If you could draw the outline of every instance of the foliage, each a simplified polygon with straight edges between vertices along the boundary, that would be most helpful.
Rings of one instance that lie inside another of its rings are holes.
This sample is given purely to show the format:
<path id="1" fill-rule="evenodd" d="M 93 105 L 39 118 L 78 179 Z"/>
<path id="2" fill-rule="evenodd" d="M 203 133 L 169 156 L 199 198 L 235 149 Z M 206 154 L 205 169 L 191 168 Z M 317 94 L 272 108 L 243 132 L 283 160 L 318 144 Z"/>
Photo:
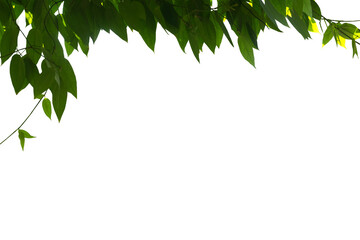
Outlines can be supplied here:
<path id="1" fill-rule="evenodd" d="M 10 59 L 10 76 L 16 95 L 29 85 L 33 88 L 34 98 L 39 98 L 42 103 L 43 109 L 46 115 L 51 118 L 52 106 L 59 121 L 64 113 L 69 92 L 76 98 L 77 94 L 76 78 L 72 67 L 67 58 L 74 50 L 81 50 L 84 54 L 88 54 L 90 41 L 95 43 L 100 31 L 113 32 L 123 40 L 127 41 L 127 30 L 137 31 L 150 49 L 154 50 L 156 39 L 156 30 L 159 25 L 169 33 L 175 36 L 181 49 L 185 52 L 185 48 L 188 43 L 196 59 L 200 61 L 200 53 L 205 45 L 213 52 L 220 46 L 224 37 L 233 45 L 229 30 L 235 33 L 241 54 L 249 63 L 255 66 L 254 49 L 258 49 L 258 36 L 265 28 L 281 32 L 279 25 L 292 26 L 306 39 L 310 38 L 309 32 L 318 32 L 318 23 L 322 27 L 322 23 L 326 25 L 323 41 L 324 46 L 333 38 L 339 46 L 345 46 L 345 40 L 351 41 L 353 50 L 353 56 L 358 55 L 357 48 L 357 40 L 360 36 L 360 31 L 355 25 L 343 21 L 327 19 L 321 13 L 320 8 L 314 0 L 218 0 L 215 4 L 210 0 L 61 0 L 0 0 L 0 55 L 2 64 Z M 31 138 L 30 134 L 18 128 L 22 148 L 26 138 Z M 47 91 L 51 91 L 52 101 L 44 97 Z"/>

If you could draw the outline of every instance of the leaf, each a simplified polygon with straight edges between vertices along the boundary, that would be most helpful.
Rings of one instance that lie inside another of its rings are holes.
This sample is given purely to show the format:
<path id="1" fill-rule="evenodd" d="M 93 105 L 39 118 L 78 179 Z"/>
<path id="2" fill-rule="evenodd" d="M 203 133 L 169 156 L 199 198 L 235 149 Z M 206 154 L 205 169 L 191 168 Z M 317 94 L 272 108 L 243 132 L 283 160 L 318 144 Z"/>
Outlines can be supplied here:
<path id="1" fill-rule="evenodd" d="M 30 25 L 31 23 L 32 25 L 33 19 L 33 14 L 31 12 L 27 11 L 25 13 L 26 22 L 26 26 Z"/>
<path id="2" fill-rule="evenodd" d="M 19 31 L 19 30 L 16 26 L 10 25 L 7 29 L 6 27 L 4 34 L 2 38 L 0 47 L 1 57 L 1 62 L 2 64 L 6 62 L 6 60 L 8 60 L 15 51 L 17 46 L 17 42 Z"/>
<path id="3" fill-rule="evenodd" d="M 238 36 L 238 44 L 242 55 L 249 63 L 255 67 L 255 61 L 253 49 L 254 46 L 250 36 L 246 28 L 243 28 L 241 32 Z"/>
<path id="4" fill-rule="evenodd" d="M 307 16 L 312 17 L 312 7 L 311 0 L 303 0 L 303 11 Z"/>
<path id="5" fill-rule="evenodd" d="M 23 59 L 25 66 L 25 76 L 28 82 L 33 86 L 34 86 L 34 84 L 35 78 L 36 78 L 40 75 L 37 67 L 31 59 L 26 55 Z"/>
<path id="6" fill-rule="evenodd" d="M 275 19 L 285 26 L 288 26 L 288 24 L 284 15 L 280 14 L 274 7 L 270 1 L 266 1 L 264 5 L 262 1 L 259 1 L 266 14 L 271 21 L 276 25 Z"/>
<path id="7" fill-rule="evenodd" d="M 357 45 L 356 47 L 356 42 L 353 38 L 352 42 L 353 56 L 354 58 L 356 54 L 357 57 L 358 56 Z"/>
<path id="8" fill-rule="evenodd" d="M 198 19 L 196 19 L 197 23 L 198 29 L 199 34 L 205 43 L 208 47 L 213 53 L 215 52 L 216 44 L 216 33 L 215 28 L 213 24 L 210 20 L 205 20 L 201 21 Z"/>
<path id="9" fill-rule="evenodd" d="M 25 139 L 28 138 L 35 138 L 34 136 L 30 135 L 27 131 L 20 129 L 18 129 L 18 138 L 19 136 L 21 146 L 23 151 L 24 151 Z"/>
<path id="10" fill-rule="evenodd" d="M 294 12 L 296 12 L 298 16 L 300 16 L 301 17 L 303 13 L 304 1 L 305 0 L 293 0 L 293 8 Z"/>
<path id="11" fill-rule="evenodd" d="M 65 1 L 64 0 L 63 15 L 66 23 L 76 34 L 81 39 L 84 44 L 88 46 L 89 42 L 89 38 L 91 34 L 93 29 L 93 24 L 92 26 L 90 21 L 93 19 L 88 18 L 90 7 L 89 8 L 90 1 L 86 0 L 69 0 Z"/>
<path id="12" fill-rule="evenodd" d="M 174 8 L 174 6 L 166 1 L 161 1 L 160 5 L 160 9 L 163 17 L 165 21 L 166 28 L 171 32 L 174 33 L 178 32 L 180 24 L 180 19 L 177 13 Z"/>
<path id="13" fill-rule="evenodd" d="M 318 5 L 314 0 L 311 0 L 312 16 L 314 18 L 318 20 L 321 20 L 321 15 L 322 17 L 320 7 Z"/>
<path id="14" fill-rule="evenodd" d="M 44 98 L 42 101 L 42 104 L 43 110 L 46 115 L 49 119 L 51 119 L 52 111 L 51 102 L 48 98 Z"/>
<path id="15" fill-rule="evenodd" d="M 308 16 L 309 20 L 309 24 L 308 31 L 314 32 L 316 33 L 320 33 L 315 20 L 309 17 Z"/>
<path id="16" fill-rule="evenodd" d="M 145 27 L 139 29 L 139 32 L 144 41 L 151 50 L 154 51 L 156 39 L 156 33 L 157 23 L 154 18 L 148 10 L 147 8 L 146 20 L 145 23 Z"/>
<path id="17" fill-rule="evenodd" d="M 347 23 L 343 23 L 338 27 L 337 28 L 339 35 L 346 39 L 351 39 L 349 40 L 355 39 L 355 40 L 360 38 L 360 31 L 355 25 Z"/>
<path id="18" fill-rule="evenodd" d="M 140 30 L 145 26 L 146 16 L 146 14 L 145 9 L 143 4 L 137 1 L 122 1 L 119 5 L 119 12 L 124 19 L 127 24 L 132 28 L 139 31 Z"/>
<path id="19" fill-rule="evenodd" d="M 234 45 L 227 29 L 223 22 L 223 18 L 222 20 L 221 18 L 217 13 L 215 17 L 217 21 L 217 22 L 223 31 L 224 34 L 228 40 L 230 44 L 234 47 Z"/>
<path id="20" fill-rule="evenodd" d="M 64 84 L 64 86 L 68 92 L 72 94 L 76 99 L 77 97 L 77 88 L 76 77 L 72 67 L 70 63 L 67 59 L 63 59 L 62 63 L 60 67 L 59 74 L 61 82 L 61 84 Z"/>
<path id="21" fill-rule="evenodd" d="M 61 119 L 65 109 L 67 100 L 67 91 L 64 87 L 63 85 L 59 85 L 55 83 L 54 82 L 50 89 L 52 93 L 52 99 L 53 107 L 59 122 L 60 122 Z"/>
<path id="22" fill-rule="evenodd" d="M 47 60 L 45 58 L 42 62 L 41 66 L 42 70 L 41 74 L 37 76 L 34 80 L 34 84 L 33 86 L 34 92 L 34 96 L 35 98 L 50 88 L 50 86 L 52 86 L 55 81 L 55 70 L 48 66 L 52 66 L 49 64 L 47 64 Z"/>
<path id="23" fill-rule="evenodd" d="M 323 37 L 322 44 L 324 46 L 333 38 L 334 34 L 334 25 L 332 24 L 330 24 L 327 28 L 325 32 Z"/>
<path id="24" fill-rule="evenodd" d="M 342 47 L 346 48 L 345 42 L 347 42 L 344 40 L 346 39 L 339 35 L 339 34 L 337 30 L 335 30 L 334 33 L 335 38 L 336 42 L 336 44 L 341 46 Z"/>
<path id="25" fill-rule="evenodd" d="M 13 86 L 16 94 L 17 94 L 23 89 L 27 86 L 28 82 L 26 81 L 25 74 L 25 65 L 23 60 L 21 56 L 17 54 L 13 56 L 10 63 L 10 74 Z"/>
<path id="26" fill-rule="evenodd" d="M 42 40 L 42 34 L 39 29 L 33 28 L 29 31 L 29 32 L 27 36 L 27 45 L 26 43 L 27 48 L 26 52 L 30 59 L 36 64 L 39 60 L 41 56 Z"/>
<path id="27" fill-rule="evenodd" d="M 295 12 L 291 12 L 291 17 L 287 17 L 288 19 L 295 28 L 304 38 L 305 39 L 311 38 L 311 37 L 308 31 L 308 19 L 303 18 L 303 19 L 299 17 L 299 15 Z"/>
<path id="28" fill-rule="evenodd" d="M 123 19 L 120 14 L 113 5 L 106 2 L 104 3 L 105 9 L 105 21 L 108 25 L 111 31 L 112 31 L 122 39 L 127 42 L 128 39 L 127 34 L 127 27 Z"/>

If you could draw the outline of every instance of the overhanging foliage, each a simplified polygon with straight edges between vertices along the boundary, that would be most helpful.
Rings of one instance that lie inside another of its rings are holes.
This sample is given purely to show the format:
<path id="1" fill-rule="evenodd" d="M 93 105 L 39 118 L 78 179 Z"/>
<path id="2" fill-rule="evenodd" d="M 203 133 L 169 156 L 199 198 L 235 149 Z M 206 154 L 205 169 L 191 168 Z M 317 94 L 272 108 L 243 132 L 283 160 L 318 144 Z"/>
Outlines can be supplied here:
<path id="1" fill-rule="evenodd" d="M 182 51 L 189 44 L 196 59 L 200 61 L 199 54 L 205 46 L 215 53 L 216 48 L 220 47 L 224 37 L 234 46 L 233 40 L 230 36 L 229 31 L 234 32 L 237 37 L 236 41 L 242 55 L 249 63 L 255 66 L 254 49 L 259 49 L 257 40 L 260 33 L 266 29 L 281 31 L 278 25 L 292 26 L 306 39 L 310 38 L 310 32 L 318 32 L 319 28 L 324 29 L 323 46 L 333 38 L 338 45 L 345 46 L 345 40 L 351 41 L 353 50 L 353 56 L 357 55 L 357 40 L 360 36 L 360 31 L 355 25 L 344 21 L 327 19 L 321 13 L 320 8 L 314 0 L 219 0 L 215 3 L 209 0 L 61 0 L 0 0 L 0 55 L 2 64 L 10 59 L 10 76 L 16 94 L 28 86 L 33 87 L 34 97 L 41 101 L 45 113 L 50 118 L 53 107 L 59 122 L 65 109 L 68 93 L 77 98 L 77 88 L 75 74 L 71 65 L 67 58 L 74 50 L 81 50 L 84 54 L 88 54 L 90 41 L 95 42 L 100 32 L 113 32 L 123 40 L 127 41 L 127 29 L 136 30 L 150 49 L 154 50 L 156 39 L 156 30 L 158 25 L 175 36 Z M 18 131 L 22 146 L 24 146 L 24 139 L 32 136 L 25 131 L 21 130 L 22 124 L 14 132 Z M 49 90 L 52 95 L 52 100 L 43 97 Z M 25 38 L 24 45 L 18 45 L 19 38 Z M 20 29 L 19 21 L 24 21 L 26 26 Z"/>

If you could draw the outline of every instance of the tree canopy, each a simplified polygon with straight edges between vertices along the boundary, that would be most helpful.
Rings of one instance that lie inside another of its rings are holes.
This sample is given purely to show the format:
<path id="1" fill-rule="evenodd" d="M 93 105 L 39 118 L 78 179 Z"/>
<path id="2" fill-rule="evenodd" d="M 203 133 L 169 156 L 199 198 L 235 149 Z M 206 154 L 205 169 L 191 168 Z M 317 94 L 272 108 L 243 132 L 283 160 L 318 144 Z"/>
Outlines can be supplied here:
<path id="1" fill-rule="evenodd" d="M 224 37 L 233 46 L 237 44 L 243 57 L 255 67 L 254 49 L 258 49 L 258 37 L 261 32 L 267 29 L 281 32 L 279 25 L 295 28 L 304 39 L 311 39 L 310 32 L 323 32 L 323 46 L 333 39 L 337 45 L 344 46 L 346 41 L 351 41 L 353 56 L 358 55 L 357 48 L 360 31 L 351 21 L 331 20 L 322 15 L 319 5 L 313 0 L 219 0 L 213 2 L 210 0 L 60 0 L 0 0 L 0 50 L 1 64 L 10 61 L 10 75 L 13 87 L 16 95 L 30 85 L 33 89 L 34 97 L 39 99 L 37 106 L 41 104 L 46 115 L 51 118 L 53 108 L 59 122 L 65 110 L 68 94 L 77 97 L 77 87 L 75 74 L 72 66 L 67 58 L 76 50 L 88 54 L 90 41 L 95 43 L 100 31 L 113 32 L 124 41 L 128 41 L 127 30 L 137 31 L 150 49 L 154 51 L 156 39 L 156 29 L 160 26 L 167 32 L 175 36 L 181 49 L 185 52 L 185 48 L 189 44 L 195 58 L 200 62 L 200 54 L 205 46 L 214 53 L 221 45 Z M 11 135 L 18 132 L 22 148 L 24 148 L 25 139 L 34 137 L 21 128 L 27 119 Z M 232 39 L 229 33 L 231 31 L 236 35 L 237 39 Z M 45 96 L 49 90 L 51 94 L 51 100 Z"/>

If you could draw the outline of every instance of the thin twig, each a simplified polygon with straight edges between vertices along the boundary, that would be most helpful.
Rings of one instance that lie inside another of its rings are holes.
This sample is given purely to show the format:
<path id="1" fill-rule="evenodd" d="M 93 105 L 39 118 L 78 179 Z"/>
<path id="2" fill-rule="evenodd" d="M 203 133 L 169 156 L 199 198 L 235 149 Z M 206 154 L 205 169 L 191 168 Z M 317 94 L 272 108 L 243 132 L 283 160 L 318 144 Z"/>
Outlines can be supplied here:
<path id="1" fill-rule="evenodd" d="M 45 96 L 46 95 L 46 91 L 45 93 L 39 100 L 35 106 L 25 119 L 20 125 L 18 128 L 17 128 L 8 136 L 1 142 L 0 141 L 0 145 L 4 143 L 7 140 L 14 134 L 23 126 L 33 113 Z"/>

